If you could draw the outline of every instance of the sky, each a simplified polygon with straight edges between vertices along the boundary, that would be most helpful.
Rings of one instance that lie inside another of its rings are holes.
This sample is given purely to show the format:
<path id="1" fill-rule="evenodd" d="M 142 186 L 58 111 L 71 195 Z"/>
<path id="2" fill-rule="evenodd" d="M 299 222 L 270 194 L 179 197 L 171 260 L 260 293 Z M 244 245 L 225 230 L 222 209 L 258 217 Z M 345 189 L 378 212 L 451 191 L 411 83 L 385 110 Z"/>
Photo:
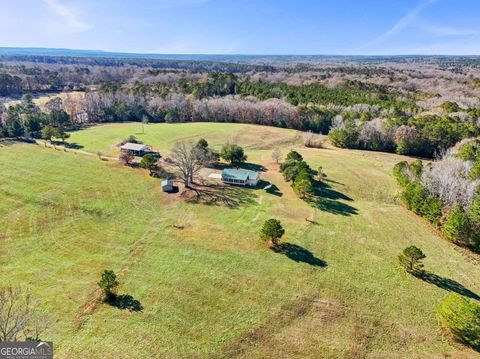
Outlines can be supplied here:
<path id="1" fill-rule="evenodd" d="M 121 52 L 177 54 L 296 54 L 341 55 L 381 55 L 414 54 L 480 55 L 480 0 L 155 0 L 0 0 L 0 47 L 41 47 L 98 50 Z"/>

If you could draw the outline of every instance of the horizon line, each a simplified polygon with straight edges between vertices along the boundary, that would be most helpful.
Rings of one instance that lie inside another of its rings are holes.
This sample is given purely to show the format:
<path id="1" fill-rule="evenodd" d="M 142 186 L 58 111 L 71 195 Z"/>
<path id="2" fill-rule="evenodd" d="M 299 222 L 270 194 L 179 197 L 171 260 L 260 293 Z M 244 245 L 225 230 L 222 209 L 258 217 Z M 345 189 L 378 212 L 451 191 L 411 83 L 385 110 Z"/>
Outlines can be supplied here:
<path id="1" fill-rule="evenodd" d="M 21 51 L 31 50 L 40 51 L 44 50 L 55 51 L 89 52 L 106 54 L 131 55 L 158 56 L 244 56 L 269 57 L 273 56 L 294 57 L 322 56 L 327 57 L 480 57 L 480 54 L 444 54 L 440 53 L 434 54 L 410 53 L 402 53 L 384 54 L 380 53 L 364 54 L 356 54 L 352 53 L 346 54 L 332 54 L 310 53 L 294 54 L 296 53 L 273 53 L 269 54 L 265 53 L 166 53 L 144 52 L 119 51 L 113 50 L 87 49 L 56 47 L 42 47 L 4 46 L 0 46 L 0 51 L 4 50 Z"/>

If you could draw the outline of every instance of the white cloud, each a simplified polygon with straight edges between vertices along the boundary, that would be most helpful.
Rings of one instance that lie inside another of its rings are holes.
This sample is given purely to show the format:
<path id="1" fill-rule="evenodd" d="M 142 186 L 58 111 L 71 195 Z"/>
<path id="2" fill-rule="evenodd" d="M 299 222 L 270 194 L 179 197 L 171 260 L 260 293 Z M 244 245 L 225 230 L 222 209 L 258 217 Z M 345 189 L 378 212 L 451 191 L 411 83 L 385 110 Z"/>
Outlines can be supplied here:
<path id="1" fill-rule="evenodd" d="M 474 36 L 480 34 L 480 30 L 465 29 L 461 29 L 449 27 L 423 23 L 424 24 L 418 24 L 418 27 L 428 33 L 437 36 Z"/>
<path id="2" fill-rule="evenodd" d="M 373 39 L 368 42 L 360 48 L 363 49 L 382 43 L 405 28 L 413 22 L 421 11 L 428 6 L 438 1 L 439 0 L 426 0 L 421 3 L 411 10 L 396 22 L 389 30 L 385 32 Z"/>
<path id="3" fill-rule="evenodd" d="M 79 10 L 75 7 L 60 3 L 60 0 L 42 0 L 55 15 L 59 19 L 61 23 L 49 23 L 52 25 L 61 26 L 63 30 L 71 32 L 83 32 L 88 30 L 92 27 L 90 25 L 81 19 Z"/>

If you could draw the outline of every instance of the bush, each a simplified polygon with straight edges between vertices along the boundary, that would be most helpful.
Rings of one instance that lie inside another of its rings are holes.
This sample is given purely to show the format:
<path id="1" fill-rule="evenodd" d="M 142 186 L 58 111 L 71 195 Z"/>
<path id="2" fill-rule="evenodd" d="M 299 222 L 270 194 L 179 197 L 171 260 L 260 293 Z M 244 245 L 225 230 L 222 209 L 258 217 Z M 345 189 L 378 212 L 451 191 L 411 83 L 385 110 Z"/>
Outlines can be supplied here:
<path id="1" fill-rule="evenodd" d="M 406 187 L 410 182 L 420 180 L 423 169 L 423 164 L 421 160 L 416 160 L 410 164 L 406 161 L 402 161 L 396 164 L 393 170 L 393 174 L 397 181 L 401 186 Z"/>
<path id="2" fill-rule="evenodd" d="M 407 162 L 405 161 L 401 161 L 396 164 L 393 169 L 393 173 L 394 177 L 397 181 L 402 187 L 406 187 L 410 182 L 410 178 L 407 172 L 409 170 L 409 166 Z"/>
<path id="3" fill-rule="evenodd" d="M 130 143 L 143 144 L 143 142 L 137 139 L 136 136 L 132 135 L 129 135 L 128 137 L 121 142 L 121 146 L 122 145 L 126 143 Z"/>
<path id="4" fill-rule="evenodd" d="M 420 160 L 416 160 L 409 165 L 410 170 L 411 170 L 413 175 L 416 180 L 420 179 L 421 176 L 423 171 L 423 162 Z"/>
<path id="5" fill-rule="evenodd" d="M 451 331 L 457 339 L 476 348 L 480 348 L 480 305 L 458 294 L 449 294 L 443 301 L 437 310 L 437 317 L 441 326 Z"/>

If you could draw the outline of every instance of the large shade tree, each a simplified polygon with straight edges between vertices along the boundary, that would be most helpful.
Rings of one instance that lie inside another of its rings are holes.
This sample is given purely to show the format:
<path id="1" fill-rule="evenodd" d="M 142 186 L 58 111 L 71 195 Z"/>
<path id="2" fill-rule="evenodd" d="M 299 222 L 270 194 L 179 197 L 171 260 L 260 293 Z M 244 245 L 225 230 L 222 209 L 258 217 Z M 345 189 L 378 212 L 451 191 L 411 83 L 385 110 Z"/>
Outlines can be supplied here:
<path id="1" fill-rule="evenodd" d="M 237 163 L 242 163 L 246 161 L 248 157 L 244 154 L 244 150 L 241 146 L 234 144 L 227 144 L 222 147 L 221 152 L 221 156 L 224 160 L 234 164 Z"/>
<path id="2" fill-rule="evenodd" d="M 209 152 L 206 151 L 192 142 L 177 142 L 171 152 L 171 156 L 173 160 L 173 164 L 179 171 L 179 176 L 186 188 L 190 188 L 190 187 L 194 180 L 194 178 L 202 168 L 206 167 L 213 159 L 209 156 Z"/>

